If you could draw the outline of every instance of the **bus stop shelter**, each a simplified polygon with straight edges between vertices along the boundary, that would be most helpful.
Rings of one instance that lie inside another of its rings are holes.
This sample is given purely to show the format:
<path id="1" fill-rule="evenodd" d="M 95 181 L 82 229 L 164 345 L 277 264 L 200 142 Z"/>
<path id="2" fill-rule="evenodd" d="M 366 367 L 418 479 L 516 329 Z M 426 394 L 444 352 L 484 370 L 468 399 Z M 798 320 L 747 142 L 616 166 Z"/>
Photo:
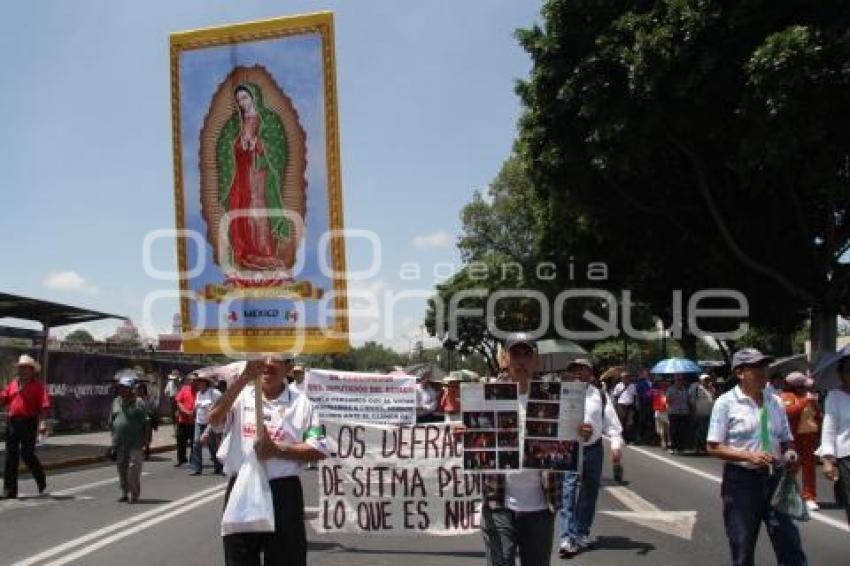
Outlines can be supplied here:
<path id="1" fill-rule="evenodd" d="M 41 351 L 39 355 L 42 371 L 42 375 L 46 381 L 48 360 L 48 336 L 51 328 L 112 318 L 126 321 L 126 317 L 58 303 L 4 293 L 0 293 L 0 319 L 8 317 L 40 323 L 42 327 Z"/>

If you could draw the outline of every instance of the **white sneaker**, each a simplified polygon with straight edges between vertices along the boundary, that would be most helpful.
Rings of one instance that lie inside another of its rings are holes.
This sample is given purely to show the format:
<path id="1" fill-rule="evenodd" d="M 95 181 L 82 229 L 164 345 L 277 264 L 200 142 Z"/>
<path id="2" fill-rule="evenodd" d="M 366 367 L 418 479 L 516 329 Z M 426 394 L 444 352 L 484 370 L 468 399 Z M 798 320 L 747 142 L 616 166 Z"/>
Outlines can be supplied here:
<path id="1" fill-rule="evenodd" d="M 571 557 L 577 554 L 580 550 L 579 546 L 573 541 L 568 538 L 560 543 L 559 548 L 559 556 L 562 558 Z"/>
<path id="2" fill-rule="evenodd" d="M 580 536 L 576 539 L 575 544 L 582 550 L 590 548 L 593 544 L 592 538 L 588 535 L 589 536 Z"/>
<path id="3" fill-rule="evenodd" d="M 820 510 L 820 508 L 816 501 L 812 500 L 806 500 L 806 505 L 810 512 L 811 511 L 816 511 Z"/>

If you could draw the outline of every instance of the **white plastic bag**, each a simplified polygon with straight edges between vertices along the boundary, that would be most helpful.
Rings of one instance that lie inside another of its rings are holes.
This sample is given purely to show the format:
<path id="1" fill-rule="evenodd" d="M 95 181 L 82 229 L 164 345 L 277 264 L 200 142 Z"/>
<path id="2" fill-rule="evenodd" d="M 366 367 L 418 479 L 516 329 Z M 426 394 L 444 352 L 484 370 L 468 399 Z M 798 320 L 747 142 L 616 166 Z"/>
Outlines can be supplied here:
<path id="1" fill-rule="evenodd" d="M 216 457 L 222 465 L 223 471 L 226 476 L 233 476 L 238 472 L 242 462 L 243 453 L 239 444 L 231 442 L 233 431 L 229 429 L 224 436 L 223 440 L 216 453 Z"/>
<path id="2" fill-rule="evenodd" d="M 221 536 L 237 533 L 260 532 L 273 532 L 275 528 L 274 509 L 271 488 L 263 465 L 258 460 L 253 450 L 246 458 L 239 470 L 222 517 L 221 526 Z"/>

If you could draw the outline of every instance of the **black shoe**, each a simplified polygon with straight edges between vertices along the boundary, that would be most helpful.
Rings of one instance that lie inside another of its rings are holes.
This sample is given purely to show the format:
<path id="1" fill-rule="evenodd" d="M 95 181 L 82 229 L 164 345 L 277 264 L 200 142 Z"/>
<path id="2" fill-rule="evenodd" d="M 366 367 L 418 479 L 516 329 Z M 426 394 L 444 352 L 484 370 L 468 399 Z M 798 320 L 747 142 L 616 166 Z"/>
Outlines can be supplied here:
<path id="1" fill-rule="evenodd" d="M 221 469 L 218 469 L 214 470 L 214 474 L 217 475 L 223 476 L 225 475 L 223 469 L 219 468 Z"/>
<path id="2" fill-rule="evenodd" d="M 174 463 L 174 467 L 180 467 L 186 464 L 188 462 L 186 461 L 178 461 L 175 465 Z"/>
<path id="3" fill-rule="evenodd" d="M 128 500 L 128 496 L 126 495 L 124 495 L 117 499 L 117 502 L 121 503 L 129 501 Z"/>

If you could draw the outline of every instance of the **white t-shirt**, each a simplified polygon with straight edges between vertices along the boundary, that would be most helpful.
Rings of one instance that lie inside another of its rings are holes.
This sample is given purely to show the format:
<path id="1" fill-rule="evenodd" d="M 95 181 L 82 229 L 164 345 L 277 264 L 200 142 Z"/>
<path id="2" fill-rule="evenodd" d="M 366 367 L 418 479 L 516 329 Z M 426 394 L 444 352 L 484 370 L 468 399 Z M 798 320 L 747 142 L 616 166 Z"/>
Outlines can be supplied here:
<path id="1" fill-rule="evenodd" d="M 850 396 L 844 390 L 831 390 L 826 397 L 822 432 L 820 456 L 832 456 L 839 459 L 850 456 Z"/>
<path id="2" fill-rule="evenodd" d="M 622 405 L 633 405 L 635 400 L 636 392 L 635 384 L 631 383 L 627 385 L 623 382 L 619 382 L 615 387 L 612 393 L 612 397 L 616 399 L 616 403 Z"/>
<path id="3" fill-rule="evenodd" d="M 517 512 L 533 512 L 548 509 L 542 486 L 540 470 L 530 469 L 515 473 L 506 474 L 505 489 L 505 504 L 508 509 Z M 526 408 L 528 400 L 528 395 L 519 395 L 519 419 L 521 423 L 525 423 Z M 524 446 L 524 440 L 521 436 L 519 447 Z"/>
<path id="4" fill-rule="evenodd" d="M 263 418 L 270 436 L 277 444 L 292 444 L 305 442 L 326 454 L 330 453 L 319 421 L 318 412 L 306 396 L 286 387 L 275 400 L 263 400 Z M 249 385 L 242 391 L 231 409 L 229 417 L 231 450 L 241 449 L 244 458 L 254 449 L 256 434 L 254 404 L 254 385 Z M 271 458 L 263 462 L 269 479 L 298 475 L 304 467 L 303 462 L 282 458 Z"/>
<path id="5" fill-rule="evenodd" d="M 205 425 L 209 423 L 209 416 L 211 407 L 221 396 L 221 392 L 217 389 L 213 387 L 208 387 L 206 391 L 200 392 L 197 393 L 195 401 L 195 422 L 201 425 Z"/>

